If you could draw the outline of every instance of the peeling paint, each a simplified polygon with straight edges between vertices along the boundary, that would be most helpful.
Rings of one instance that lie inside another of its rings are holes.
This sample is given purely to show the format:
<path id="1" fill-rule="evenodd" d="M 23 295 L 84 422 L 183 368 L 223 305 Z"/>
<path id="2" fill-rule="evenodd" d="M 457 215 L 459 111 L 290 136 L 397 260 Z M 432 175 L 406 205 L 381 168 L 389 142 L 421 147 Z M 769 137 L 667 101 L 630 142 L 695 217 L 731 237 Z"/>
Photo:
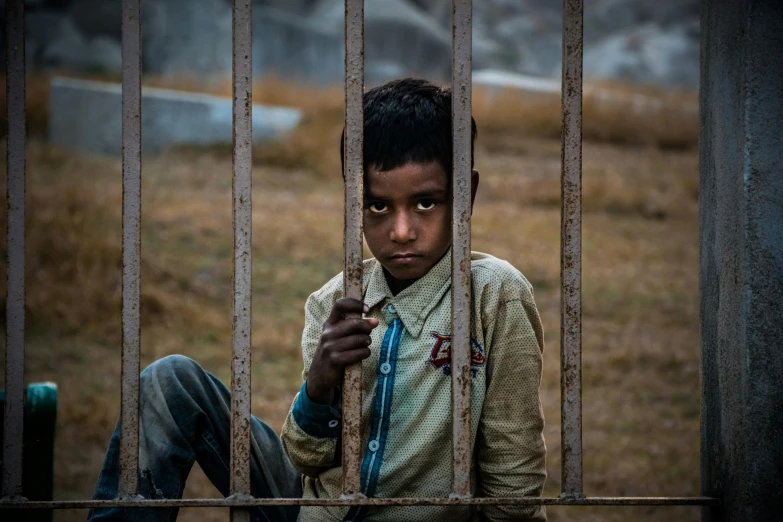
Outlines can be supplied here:
<path id="1" fill-rule="evenodd" d="M 457 497 L 421 498 L 410 497 L 400 498 L 366 498 L 360 495 L 338 498 L 257 498 L 244 495 L 236 495 L 223 499 L 218 498 L 206 499 L 170 499 L 152 500 L 136 499 L 105 501 L 97 500 L 73 501 L 18 501 L 0 500 L 0 509 L 77 509 L 118 507 L 122 508 L 167 507 L 246 507 L 269 506 L 351 506 L 355 505 L 378 506 L 455 506 L 462 505 L 495 506 L 502 505 L 533 506 L 537 505 L 550 506 L 718 506 L 722 503 L 718 498 L 704 497 L 586 497 L 580 496 L 558 497 L 481 497 L 461 498 Z"/>
<path id="2" fill-rule="evenodd" d="M 363 272 L 362 256 L 363 238 L 362 221 L 363 199 L 363 139 L 364 121 L 363 106 L 364 72 L 364 0 L 345 0 L 345 153 L 344 262 L 344 296 L 361 301 Z M 342 494 L 347 499 L 361 494 L 361 446 L 360 435 L 361 395 L 361 363 L 357 363 L 346 368 L 342 389 Z M 361 318 L 360 314 L 352 314 L 347 318 Z"/>
<path id="3" fill-rule="evenodd" d="M 120 498 L 136 496 L 138 491 L 139 451 L 139 410 L 140 336 L 140 276 L 141 242 L 140 230 L 141 218 L 141 114 L 141 39 L 140 0 L 122 0 L 122 53 L 123 67 L 122 90 L 122 112 L 123 226 L 122 254 L 123 258 L 122 289 L 122 338 L 120 470 L 118 493 Z"/>
<path id="4" fill-rule="evenodd" d="M 234 245 L 232 317 L 231 408 L 230 426 L 231 438 L 230 461 L 230 488 L 231 498 L 237 500 L 249 499 L 251 488 L 250 460 L 251 456 L 251 375 L 252 311 L 251 300 L 252 278 L 252 257 L 251 252 L 252 230 L 252 0 L 233 0 L 232 35 L 233 66 L 232 70 L 233 154 L 233 176 L 232 180 Z M 250 521 L 250 510 L 231 508 L 230 518 L 232 522 Z"/>
<path id="5" fill-rule="evenodd" d="M 563 0 L 562 126 L 561 219 L 561 422 L 562 488 L 563 496 L 569 498 L 582 495 L 582 414 L 581 391 L 581 275 L 582 163 L 582 56 L 583 34 L 583 0 Z"/>
<path id="6" fill-rule="evenodd" d="M 470 405 L 471 385 L 470 372 L 471 350 L 470 342 L 471 310 L 471 143 L 472 92 L 471 87 L 472 52 L 472 0 L 453 0 L 452 108 L 453 158 L 453 206 L 452 229 L 453 238 L 452 259 L 452 349 L 452 397 L 453 463 L 451 496 L 455 498 L 466 498 L 471 495 L 470 474 L 471 463 L 470 432 Z"/>

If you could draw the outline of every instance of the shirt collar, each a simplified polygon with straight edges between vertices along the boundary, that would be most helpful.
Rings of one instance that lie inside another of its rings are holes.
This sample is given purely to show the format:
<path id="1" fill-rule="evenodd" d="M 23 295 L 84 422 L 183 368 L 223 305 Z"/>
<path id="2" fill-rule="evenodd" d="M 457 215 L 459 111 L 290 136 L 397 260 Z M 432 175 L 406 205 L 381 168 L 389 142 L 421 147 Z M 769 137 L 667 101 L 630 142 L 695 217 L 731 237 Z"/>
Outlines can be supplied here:
<path id="1" fill-rule="evenodd" d="M 388 286 L 381 263 L 377 260 L 365 276 L 364 301 L 371 309 L 377 305 L 385 301 L 393 306 L 409 334 L 418 337 L 423 327 L 424 322 L 432 310 L 439 302 L 451 285 L 451 248 L 424 276 L 393 297 Z"/>

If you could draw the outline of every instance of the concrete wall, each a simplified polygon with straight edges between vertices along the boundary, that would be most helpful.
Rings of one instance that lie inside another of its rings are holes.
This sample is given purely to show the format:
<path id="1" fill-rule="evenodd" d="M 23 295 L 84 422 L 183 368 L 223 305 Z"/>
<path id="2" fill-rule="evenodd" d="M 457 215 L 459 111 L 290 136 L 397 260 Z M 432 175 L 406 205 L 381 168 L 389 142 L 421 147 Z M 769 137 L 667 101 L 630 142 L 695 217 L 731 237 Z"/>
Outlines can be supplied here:
<path id="1" fill-rule="evenodd" d="M 783 30 L 783 3 L 779 0 L 702 0 L 701 140 L 700 151 L 700 268 L 702 387 L 701 481 L 703 494 L 723 498 L 724 508 L 703 511 L 703 521 L 783 521 Z"/>
<path id="2" fill-rule="evenodd" d="M 120 155 L 122 147 L 121 85 L 54 77 L 51 84 L 49 119 L 49 140 L 56 145 L 81 152 L 102 155 Z M 155 154 L 171 144 L 197 144 L 232 143 L 232 99 L 163 89 L 143 88 L 142 93 L 142 154 Z M 253 141 L 274 139 L 297 126 L 302 114 L 298 109 L 253 105 Z"/>

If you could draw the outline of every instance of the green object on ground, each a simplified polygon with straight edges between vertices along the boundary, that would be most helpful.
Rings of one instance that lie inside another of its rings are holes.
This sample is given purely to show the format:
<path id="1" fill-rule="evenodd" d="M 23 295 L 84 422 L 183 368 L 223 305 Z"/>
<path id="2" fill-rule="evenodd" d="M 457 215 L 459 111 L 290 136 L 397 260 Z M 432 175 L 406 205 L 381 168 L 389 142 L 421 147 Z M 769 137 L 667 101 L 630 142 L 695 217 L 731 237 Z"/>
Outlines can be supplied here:
<path id="1" fill-rule="evenodd" d="M 57 413 L 57 387 L 55 383 L 32 383 L 27 386 L 24 411 L 23 460 L 23 495 L 29 500 L 53 500 L 54 452 L 55 433 Z M 32 510 L 24 513 L 24 520 L 31 522 L 50 522 L 53 516 L 51 510 L 46 511 Z M 0 424 L 4 421 L 5 401 L 5 391 L 0 389 Z M 3 434 L 0 428 L 0 447 L 2 447 Z"/>

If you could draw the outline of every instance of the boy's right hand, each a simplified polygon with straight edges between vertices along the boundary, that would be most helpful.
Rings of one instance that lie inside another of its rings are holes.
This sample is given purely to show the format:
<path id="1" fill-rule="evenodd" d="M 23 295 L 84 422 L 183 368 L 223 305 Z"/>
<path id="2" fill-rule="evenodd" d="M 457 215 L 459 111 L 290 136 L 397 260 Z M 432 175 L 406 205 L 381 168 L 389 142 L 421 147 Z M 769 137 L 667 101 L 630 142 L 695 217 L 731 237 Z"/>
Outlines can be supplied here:
<path id="1" fill-rule="evenodd" d="M 370 356 L 371 332 L 380 322 L 373 318 L 362 319 L 360 314 L 369 312 L 368 307 L 356 299 L 344 298 L 336 301 L 328 318 L 325 323 L 318 347 L 315 352 L 307 379 L 306 392 L 311 401 L 321 404 L 332 404 L 334 391 L 342 381 L 346 366 L 359 362 Z M 358 318 L 346 320 L 346 314 L 359 314 Z"/>

